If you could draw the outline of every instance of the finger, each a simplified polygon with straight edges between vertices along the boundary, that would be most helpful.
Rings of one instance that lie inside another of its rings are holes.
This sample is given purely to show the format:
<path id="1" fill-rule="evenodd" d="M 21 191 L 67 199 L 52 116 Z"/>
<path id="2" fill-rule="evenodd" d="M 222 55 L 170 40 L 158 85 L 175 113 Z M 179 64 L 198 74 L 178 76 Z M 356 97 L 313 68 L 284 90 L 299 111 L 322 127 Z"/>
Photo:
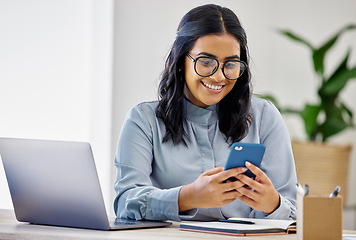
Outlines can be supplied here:
<path id="1" fill-rule="evenodd" d="M 223 189 L 225 192 L 230 191 L 232 191 L 242 187 L 246 184 L 238 180 L 237 181 L 233 181 L 229 182 L 223 184 L 224 188 Z"/>
<path id="2" fill-rule="evenodd" d="M 215 175 L 216 174 L 224 171 L 224 168 L 222 167 L 219 167 L 211 169 L 205 171 L 202 175 L 207 176 Z"/>
<path id="3" fill-rule="evenodd" d="M 253 189 L 259 188 L 260 184 L 260 183 L 249 177 L 243 174 L 240 174 L 236 176 L 237 180 L 238 178 L 240 182 L 241 181 L 244 185 L 248 185 L 251 188 L 255 188 Z"/>
<path id="4" fill-rule="evenodd" d="M 218 180 L 221 181 L 221 182 L 226 180 L 231 177 L 235 177 L 239 174 L 243 173 L 243 172 L 247 171 L 247 168 L 245 167 L 238 167 L 240 168 L 235 168 L 223 171 L 224 172 L 219 173 Z"/>
<path id="5" fill-rule="evenodd" d="M 244 188 L 240 188 L 236 190 L 242 195 L 254 201 L 255 202 L 259 199 L 259 195 L 260 196 L 258 192 L 254 191 L 254 189 L 251 189 L 243 187 Z"/>
<path id="6" fill-rule="evenodd" d="M 241 192 L 241 196 L 237 197 L 237 199 L 243 202 L 249 206 L 253 208 L 255 208 L 256 204 L 256 202 L 252 199 L 245 195 L 244 196 Z"/>
<path id="7" fill-rule="evenodd" d="M 259 177 L 255 177 L 255 181 L 260 182 L 262 182 L 257 178 Z"/>
<path id="8" fill-rule="evenodd" d="M 253 173 L 260 182 L 265 182 L 269 181 L 269 179 L 265 173 L 258 167 L 254 165 L 247 161 L 246 160 L 245 164 L 248 169 Z"/>
<path id="9" fill-rule="evenodd" d="M 242 193 L 239 192 L 234 190 L 234 191 L 225 192 L 224 194 L 224 198 L 226 199 L 233 200 L 231 199 L 235 200 L 242 196 Z"/>

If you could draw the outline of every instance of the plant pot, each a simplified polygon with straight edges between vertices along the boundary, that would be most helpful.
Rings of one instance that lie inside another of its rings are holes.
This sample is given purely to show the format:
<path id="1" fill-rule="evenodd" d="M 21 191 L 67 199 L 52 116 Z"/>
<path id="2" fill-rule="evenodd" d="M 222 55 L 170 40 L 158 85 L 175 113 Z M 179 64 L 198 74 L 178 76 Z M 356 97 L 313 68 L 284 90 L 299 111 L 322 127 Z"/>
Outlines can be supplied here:
<path id="1" fill-rule="evenodd" d="M 292 146 L 295 162 L 297 174 L 297 178 L 300 183 L 309 185 L 309 195 L 329 195 L 334 190 L 337 185 L 341 187 L 340 195 L 342 195 L 345 203 L 347 202 L 348 190 L 348 181 L 349 165 L 352 148 L 352 144 L 340 145 L 312 142 L 305 142 L 293 141 Z"/>

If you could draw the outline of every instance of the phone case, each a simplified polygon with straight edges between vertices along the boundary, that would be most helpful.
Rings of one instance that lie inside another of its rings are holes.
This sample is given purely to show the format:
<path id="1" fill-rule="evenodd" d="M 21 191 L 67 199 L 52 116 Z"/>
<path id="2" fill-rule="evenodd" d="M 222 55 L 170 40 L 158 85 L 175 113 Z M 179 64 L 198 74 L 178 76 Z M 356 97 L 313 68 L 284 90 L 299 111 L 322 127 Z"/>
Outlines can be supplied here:
<path id="1" fill-rule="evenodd" d="M 245 162 L 248 161 L 254 165 L 259 167 L 261 163 L 265 150 L 265 146 L 261 144 L 249 143 L 234 143 L 231 148 L 231 150 L 227 161 L 225 166 L 225 170 L 233 168 L 241 167 L 245 166 Z M 244 174 L 252 178 L 256 177 L 255 176 L 250 170 L 247 170 Z M 234 179 L 230 179 L 228 180 L 232 180 Z"/>

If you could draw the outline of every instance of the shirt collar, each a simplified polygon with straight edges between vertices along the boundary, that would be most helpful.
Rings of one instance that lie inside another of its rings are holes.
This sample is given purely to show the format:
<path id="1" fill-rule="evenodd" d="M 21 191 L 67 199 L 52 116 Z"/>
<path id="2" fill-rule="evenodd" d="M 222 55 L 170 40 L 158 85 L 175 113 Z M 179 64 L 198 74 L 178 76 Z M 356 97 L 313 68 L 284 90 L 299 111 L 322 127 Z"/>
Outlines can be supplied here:
<path id="1" fill-rule="evenodd" d="M 188 100 L 184 99 L 184 108 L 186 119 L 190 121 L 194 122 L 200 125 L 209 125 L 214 124 L 218 121 L 217 106 L 216 104 L 210 106 L 206 108 L 202 108 L 195 105 L 189 102 Z"/>

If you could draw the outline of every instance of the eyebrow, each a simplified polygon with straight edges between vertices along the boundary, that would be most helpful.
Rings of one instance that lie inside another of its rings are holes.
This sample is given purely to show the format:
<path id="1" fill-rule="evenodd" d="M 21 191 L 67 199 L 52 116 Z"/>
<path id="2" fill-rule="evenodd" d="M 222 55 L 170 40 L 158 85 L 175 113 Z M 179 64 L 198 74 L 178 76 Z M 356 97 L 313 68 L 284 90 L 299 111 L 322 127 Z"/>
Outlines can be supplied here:
<path id="1" fill-rule="evenodd" d="M 203 55 L 205 55 L 209 57 L 218 58 L 214 55 L 206 52 L 201 52 L 197 54 L 198 56 Z M 237 55 L 234 55 L 232 56 L 226 57 L 225 60 L 234 59 L 236 58 L 239 59 L 241 58 Z"/>

